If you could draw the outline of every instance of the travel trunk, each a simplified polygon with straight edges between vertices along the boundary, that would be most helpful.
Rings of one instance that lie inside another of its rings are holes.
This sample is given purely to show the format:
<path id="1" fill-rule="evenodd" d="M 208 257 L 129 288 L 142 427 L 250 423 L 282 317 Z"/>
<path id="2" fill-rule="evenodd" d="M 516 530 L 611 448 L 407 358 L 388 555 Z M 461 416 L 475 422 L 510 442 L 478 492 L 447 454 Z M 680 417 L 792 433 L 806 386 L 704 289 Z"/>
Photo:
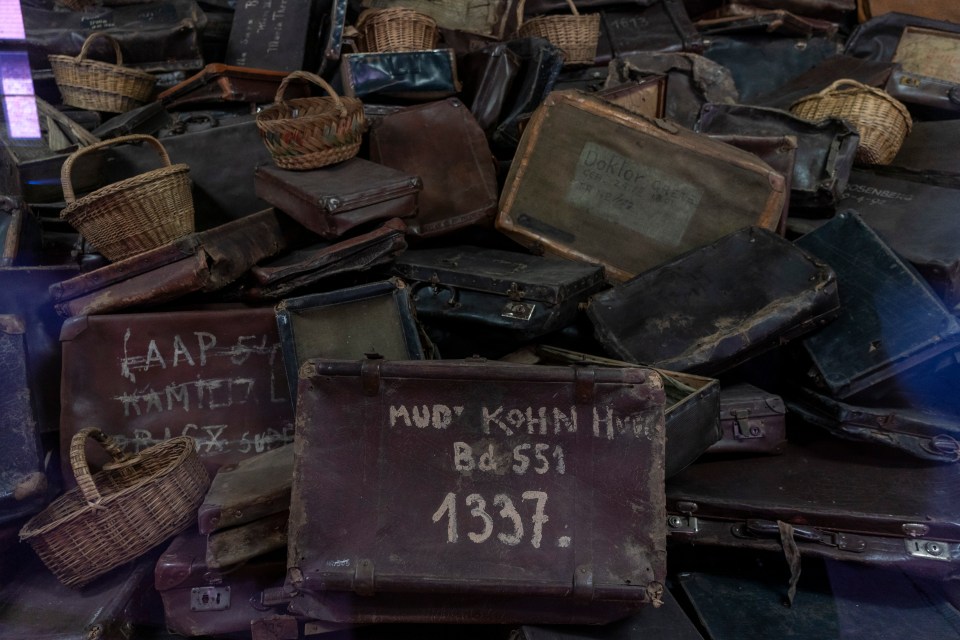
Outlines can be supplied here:
<path id="1" fill-rule="evenodd" d="M 312 360 L 302 367 L 295 455 L 287 587 L 293 594 L 290 612 L 335 622 L 602 623 L 623 617 L 645 604 L 659 602 L 666 576 L 662 498 L 664 442 L 662 382 L 656 373 L 643 369 L 601 369 L 491 363 L 483 360 L 414 362 L 369 360 L 357 361 Z"/>

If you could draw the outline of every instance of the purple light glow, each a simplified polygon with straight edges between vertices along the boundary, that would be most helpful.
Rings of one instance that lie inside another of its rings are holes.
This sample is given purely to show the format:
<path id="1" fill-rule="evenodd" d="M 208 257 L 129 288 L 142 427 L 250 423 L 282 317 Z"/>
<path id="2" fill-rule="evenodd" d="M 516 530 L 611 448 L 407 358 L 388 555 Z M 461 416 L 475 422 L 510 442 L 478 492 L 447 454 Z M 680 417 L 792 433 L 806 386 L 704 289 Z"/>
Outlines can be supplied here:
<path id="1" fill-rule="evenodd" d="M 29 138 L 36 139 L 41 137 L 36 101 L 34 96 L 4 96 L 3 101 L 5 117 L 8 129 L 8 133 L 11 138 Z"/>
<path id="2" fill-rule="evenodd" d="M 25 30 L 19 0 L 0 0 L 0 40 L 25 40 Z"/>

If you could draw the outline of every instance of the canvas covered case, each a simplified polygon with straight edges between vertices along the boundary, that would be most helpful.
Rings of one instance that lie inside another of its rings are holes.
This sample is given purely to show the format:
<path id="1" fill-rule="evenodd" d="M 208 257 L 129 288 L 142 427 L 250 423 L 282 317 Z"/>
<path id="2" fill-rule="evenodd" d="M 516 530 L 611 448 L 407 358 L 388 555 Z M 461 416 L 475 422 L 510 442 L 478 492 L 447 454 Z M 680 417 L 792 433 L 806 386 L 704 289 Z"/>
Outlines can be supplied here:
<path id="1" fill-rule="evenodd" d="M 193 233 L 173 242 L 110 264 L 51 286 L 50 292 L 59 314 L 65 317 L 104 313 L 170 301 L 190 293 L 217 291 L 243 275 L 252 265 L 285 249 L 287 240 L 277 213 L 271 208 L 259 213 L 236 220 L 207 231 Z"/>
<path id="2" fill-rule="evenodd" d="M 298 373 L 301 366 L 310 358 L 360 358 L 368 354 L 392 360 L 424 359 L 425 353 L 416 322 L 415 312 L 409 287 L 400 279 L 391 279 L 328 292 L 311 294 L 285 299 L 276 306 L 276 320 L 283 349 L 283 356 L 290 385 L 290 397 L 296 398 Z"/>
<path id="3" fill-rule="evenodd" d="M 468 357 L 476 352 L 486 356 L 503 354 L 553 331 L 561 329 L 575 320 L 580 306 L 593 294 L 605 288 L 602 267 L 577 263 L 560 259 L 468 246 L 453 246 L 444 248 L 407 251 L 397 258 L 392 270 L 410 285 L 412 298 L 418 317 L 445 358 Z"/>
<path id="4" fill-rule="evenodd" d="M 370 100 L 398 98 L 421 102 L 440 99 L 457 94 L 462 88 L 458 77 L 456 56 L 452 48 L 415 51 L 348 53 L 343 55 L 340 62 L 340 70 L 346 96 Z"/>
<path id="5" fill-rule="evenodd" d="M 780 554 L 792 538 L 799 555 L 890 567 L 898 566 L 913 574 L 941 578 L 956 577 L 960 560 L 960 518 L 957 513 L 958 466 L 905 459 L 899 452 L 864 443 L 845 442 L 825 436 L 804 444 L 789 443 L 782 456 L 732 457 L 697 462 L 666 483 L 670 543 L 745 549 Z M 782 539 L 778 522 L 786 525 Z"/>
<path id="6" fill-rule="evenodd" d="M 424 237 L 442 235 L 473 224 L 489 223 L 496 214 L 497 186 L 494 161 L 486 137 L 473 116 L 459 99 L 449 99 L 410 107 L 384 117 L 369 133 L 370 160 L 422 178 L 423 187 L 419 199 L 419 214 L 406 222 L 411 235 Z M 449 144 L 454 139 L 458 144 Z"/>
<path id="7" fill-rule="evenodd" d="M 608 351 L 626 361 L 710 376 L 828 323 L 840 313 L 836 276 L 825 263 L 769 231 L 752 227 L 730 234 L 708 246 L 695 249 L 666 264 L 646 272 L 617 287 L 593 297 L 587 311 L 598 339 Z"/>
<path id="8" fill-rule="evenodd" d="M 754 224 L 773 230 L 777 227 L 786 195 L 783 178 L 755 156 L 692 133 L 666 120 L 648 120 L 588 94 L 577 92 L 553 92 L 528 124 L 501 196 L 497 228 L 539 254 L 548 251 L 569 259 L 604 265 L 608 278 L 624 280 L 697 246 L 705 245 L 743 226 Z M 729 184 L 738 184 L 735 194 Z"/>
<path id="9" fill-rule="evenodd" d="M 782 454 L 786 446 L 786 407 L 781 397 L 746 383 L 741 383 L 721 388 L 719 398 L 721 438 L 707 450 L 708 453 L 729 454 Z"/>
<path id="10" fill-rule="evenodd" d="M 136 452 L 172 436 L 191 435 L 196 441 L 197 451 L 211 471 L 292 441 L 293 414 L 273 308 L 223 307 L 191 311 L 167 311 L 154 313 L 99 315 L 73 318 L 65 323 L 61 336 L 63 358 L 61 393 L 63 400 L 60 421 L 62 460 L 67 461 L 72 434 L 87 426 L 96 424 L 126 451 Z M 94 447 L 88 447 L 91 460 L 97 465 L 106 459 L 93 457 Z"/>
<path id="11" fill-rule="evenodd" d="M 885 382 L 889 382 L 938 356 L 960 347 L 960 324 L 920 276 L 898 256 L 854 212 L 842 212 L 826 224 L 798 239 L 796 245 L 831 266 L 836 273 L 842 305 L 838 319 L 820 331 L 803 339 L 803 348 L 814 364 L 807 378 L 816 388 L 827 389 L 834 398 L 844 399 Z"/>
<path id="12" fill-rule="evenodd" d="M 258 166 L 254 176 L 256 194 L 309 230 L 326 239 L 339 237 L 354 227 L 373 221 L 415 216 L 418 211 L 418 195 L 422 188 L 422 180 L 417 176 L 356 157 L 330 166 L 306 171 L 283 170 L 271 164 Z"/>
<path id="13" fill-rule="evenodd" d="M 301 369 L 287 587 L 293 594 L 291 613 L 338 622 L 480 622 L 595 623 L 611 621 L 659 599 L 665 577 L 665 547 L 662 504 L 663 458 L 663 389 L 658 375 L 650 370 L 530 366 L 476 361 L 310 361 Z"/>

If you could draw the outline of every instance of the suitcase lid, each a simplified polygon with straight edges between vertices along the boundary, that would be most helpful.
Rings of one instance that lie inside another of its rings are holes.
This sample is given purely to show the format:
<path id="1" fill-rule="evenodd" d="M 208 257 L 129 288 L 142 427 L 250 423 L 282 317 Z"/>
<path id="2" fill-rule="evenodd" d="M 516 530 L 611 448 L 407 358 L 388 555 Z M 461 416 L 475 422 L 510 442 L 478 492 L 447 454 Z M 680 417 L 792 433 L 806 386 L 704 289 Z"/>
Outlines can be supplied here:
<path id="1" fill-rule="evenodd" d="M 291 513 L 288 583 L 303 594 L 317 589 L 358 593 L 432 593 L 611 600 L 637 604 L 655 599 L 665 576 L 665 515 L 662 510 L 663 448 L 663 390 L 659 376 L 647 369 L 597 369 L 492 363 L 481 359 L 461 361 L 311 360 L 302 367 Z M 474 447 L 474 465 L 467 464 L 466 447 Z"/>
<path id="2" fill-rule="evenodd" d="M 849 211 L 838 214 L 832 220 L 798 239 L 795 244 L 830 265 L 835 270 L 842 297 L 842 305 L 838 319 L 803 340 L 803 345 L 815 364 L 819 378 L 838 398 L 845 398 L 889 378 L 960 344 L 960 324 L 923 279 L 870 229 L 855 212 Z"/>
<path id="3" fill-rule="evenodd" d="M 468 246 L 438 248 L 406 251 L 396 259 L 394 271 L 406 280 L 452 288 L 484 292 L 524 300 L 533 300 L 553 304 L 557 304 L 578 294 L 601 286 L 604 281 L 603 266 L 587 265 L 557 258 L 536 256 L 519 253 Z"/>
<path id="4" fill-rule="evenodd" d="M 409 194 L 418 193 L 422 188 L 421 178 L 360 158 L 353 158 L 344 162 L 314 170 L 304 171 L 283 170 L 271 164 L 258 166 L 255 173 L 255 180 L 270 188 L 283 190 L 304 202 L 307 206 L 316 207 L 328 214 L 335 215 Z"/>

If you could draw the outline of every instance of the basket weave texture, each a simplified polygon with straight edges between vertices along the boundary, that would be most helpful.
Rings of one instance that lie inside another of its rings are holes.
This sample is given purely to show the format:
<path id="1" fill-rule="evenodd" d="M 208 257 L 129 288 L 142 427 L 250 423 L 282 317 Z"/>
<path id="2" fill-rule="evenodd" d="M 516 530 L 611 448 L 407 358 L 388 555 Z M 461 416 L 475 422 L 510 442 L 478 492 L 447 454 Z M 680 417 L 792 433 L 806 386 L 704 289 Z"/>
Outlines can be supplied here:
<path id="1" fill-rule="evenodd" d="M 566 65 L 585 64 L 594 64 L 600 29 L 600 14 L 580 15 L 572 0 L 565 0 L 573 15 L 553 15 L 536 17 L 523 23 L 518 30 L 519 37 L 535 37 L 544 38 L 563 51 Z"/>
<path id="2" fill-rule="evenodd" d="M 856 159 L 860 163 L 882 165 L 889 164 L 896 155 L 912 126 L 911 116 L 905 106 L 882 90 L 848 79 L 840 79 L 818 93 L 803 97 L 791 106 L 790 111 L 800 118 L 815 121 L 831 117 L 846 119 L 858 131 L 860 138 Z"/>
<path id="3" fill-rule="evenodd" d="M 121 113 L 141 106 L 150 100 L 157 80 L 153 75 L 142 71 L 123 67 L 123 59 L 119 44 L 115 39 L 103 32 L 93 32 L 86 38 L 78 56 L 54 55 L 48 56 L 57 86 L 61 93 L 64 104 L 88 110 Z M 98 38 L 106 39 L 112 44 L 116 57 L 116 64 L 86 59 L 87 52 L 92 42 Z"/>
<path id="4" fill-rule="evenodd" d="M 275 98 L 275 104 L 259 113 L 256 122 L 264 143 L 270 152 L 277 166 L 284 169 L 299 170 L 313 169 L 344 161 L 355 156 L 359 150 L 366 125 L 362 102 L 356 98 L 339 96 L 322 78 L 309 72 L 295 71 L 282 80 Z M 297 78 L 304 79 L 321 87 L 327 92 L 329 96 L 300 98 L 284 101 L 284 93 L 290 81 Z"/>
<path id="5" fill-rule="evenodd" d="M 188 436 L 177 437 L 148 448 L 135 455 L 123 453 L 113 440 L 97 428 L 86 428 L 74 435 L 70 449 L 70 460 L 78 486 L 59 497 L 21 529 L 20 538 L 29 542 L 48 568 L 68 587 L 81 587 L 97 577 L 141 555 L 192 524 L 210 483 L 209 477 L 195 450 L 194 440 Z M 113 459 L 103 470 L 91 476 L 85 453 L 86 438 L 92 438 L 103 446 Z"/>
<path id="6" fill-rule="evenodd" d="M 356 26 L 361 35 L 362 48 L 368 52 L 398 52 L 430 50 L 435 48 L 438 40 L 437 22 L 431 17 L 416 11 L 400 7 L 385 9 L 367 9 L 360 14 Z"/>
<path id="7" fill-rule="evenodd" d="M 62 166 L 61 183 L 67 205 L 59 216 L 74 227 L 109 260 L 116 261 L 162 246 L 194 232 L 194 212 L 188 164 L 172 164 L 166 151 L 157 139 L 147 135 L 135 134 L 102 142 L 80 149 L 69 156 Z M 72 166 L 80 157 L 97 149 L 130 141 L 146 141 L 159 153 L 163 167 L 110 184 L 76 200 L 71 181 Z"/>

